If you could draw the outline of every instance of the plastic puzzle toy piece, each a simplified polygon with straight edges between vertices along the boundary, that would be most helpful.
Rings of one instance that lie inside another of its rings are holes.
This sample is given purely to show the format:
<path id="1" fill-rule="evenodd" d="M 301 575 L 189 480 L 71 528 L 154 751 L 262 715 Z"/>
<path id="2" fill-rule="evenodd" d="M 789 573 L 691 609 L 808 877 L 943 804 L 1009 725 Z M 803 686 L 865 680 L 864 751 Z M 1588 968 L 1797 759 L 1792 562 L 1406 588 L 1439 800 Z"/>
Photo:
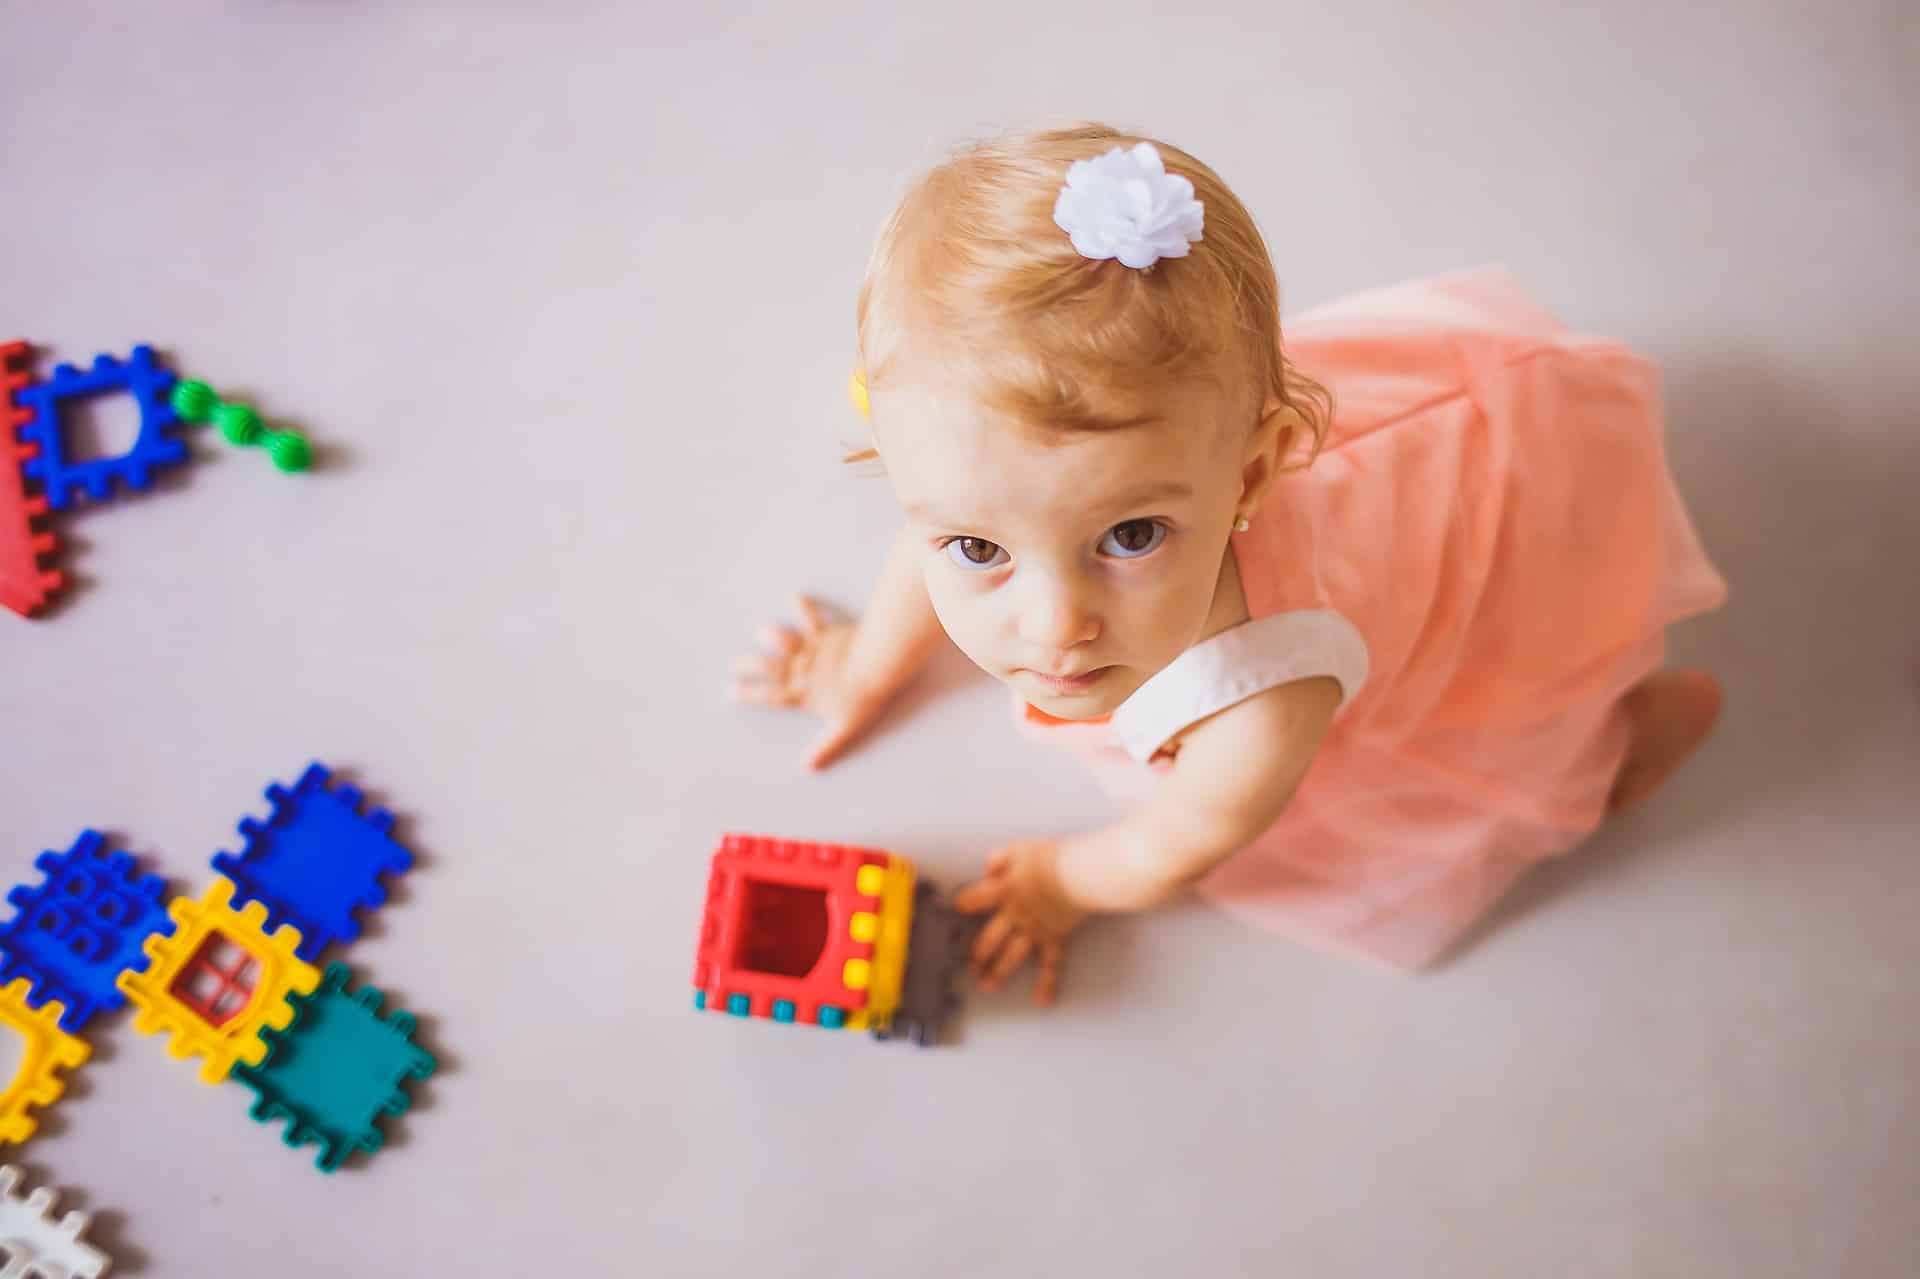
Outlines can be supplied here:
<path id="1" fill-rule="evenodd" d="M 857 915 L 880 915 L 880 895 L 890 857 L 876 849 L 728 834 L 713 856 L 693 982 L 702 995 L 695 1007 L 769 1018 L 791 1006 L 791 1016 L 776 1019 L 838 1028 L 849 1011 L 867 1007 L 869 991 L 848 986 L 848 976 L 870 980 L 875 941 L 859 939 L 852 922 Z"/>
<path id="2" fill-rule="evenodd" d="M 437 1068 L 435 1058 L 411 1040 L 416 1027 L 414 1016 L 398 1010 L 382 1015 L 383 992 L 368 985 L 349 992 L 347 965 L 330 963 L 317 989 L 295 997 L 292 1024 L 266 1033 L 268 1051 L 261 1063 L 236 1067 L 235 1078 L 257 1094 L 250 1115 L 257 1121 L 287 1120 L 283 1139 L 290 1148 L 313 1142 L 321 1147 L 316 1164 L 324 1172 L 334 1172 L 355 1149 L 375 1154 L 385 1143 L 379 1117 L 404 1113 L 412 1103 L 406 1081 L 429 1078 Z"/>
<path id="3" fill-rule="evenodd" d="M 69 506 L 75 493 L 83 489 L 94 502 L 112 497 L 116 482 L 131 491 L 149 488 L 155 470 L 187 460 L 187 444 L 172 432 L 179 420 L 168 398 L 176 377 L 158 363 L 149 345 L 135 345 L 126 362 L 107 354 L 97 356 L 91 368 L 83 373 L 70 364 L 59 364 L 49 379 L 18 390 L 15 401 L 31 411 L 34 419 L 20 427 L 22 440 L 37 446 L 37 454 L 22 463 L 25 475 L 40 482 L 48 505 L 55 510 Z M 138 407 L 140 420 L 137 438 L 124 453 L 82 462 L 71 459 L 63 434 L 59 410 L 66 401 L 108 393 L 131 393 Z"/>
<path id="4" fill-rule="evenodd" d="M 29 1002 L 29 982 L 21 977 L 0 989 L 0 1035 L 10 1030 L 20 1038 L 19 1063 L 13 1078 L 0 1093 L 0 1144 L 25 1142 L 38 1127 L 32 1111 L 52 1104 L 66 1088 L 63 1073 L 83 1064 L 91 1054 L 90 1045 L 60 1029 L 61 1005 L 52 1001 L 36 1006 Z"/>
<path id="5" fill-rule="evenodd" d="M 251 405 L 222 403 L 214 410 L 213 418 L 222 435 L 228 442 L 237 446 L 244 446 L 258 443 L 266 428 Z"/>
<path id="6" fill-rule="evenodd" d="M 312 447 L 304 436 L 290 431 L 274 431 L 266 433 L 261 442 L 266 449 L 275 467 L 283 473 L 297 473 L 306 471 L 311 467 L 313 459 Z"/>
<path id="7" fill-rule="evenodd" d="M 203 381 L 192 379 L 182 379 L 176 383 L 169 397 L 169 402 L 181 420 L 194 424 L 204 424 L 212 420 L 213 414 L 223 403 L 213 388 Z"/>
<path id="8" fill-rule="evenodd" d="M 200 1079 L 210 1085 L 220 1083 L 236 1064 L 257 1064 L 267 1052 L 263 1031 L 285 1027 L 294 1015 L 290 997 L 312 991 L 320 981 L 319 971 L 296 956 L 301 937 L 291 925 L 267 931 L 265 906 L 257 902 L 233 909 L 234 885 L 217 876 L 199 901 L 177 896 L 168 907 L 172 930 L 150 935 L 143 944 L 148 961 L 144 969 L 122 972 L 118 986 L 137 1009 L 134 1028 L 141 1034 L 169 1033 L 169 1054 L 179 1058 L 201 1056 Z"/>
<path id="9" fill-rule="evenodd" d="M 350 942 L 360 935 L 357 911 L 376 908 L 388 897 L 381 876 L 405 872 L 413 863 L 413 854 L 391 837 L 392 815 L 382 808 L 362 813 L 362 793 L 351 785 L 332 786 L 330 770 L 314 762 L 290 791 L 274 783 L 265 790 L 273 811 L 264 822 L 245 817 L 238 826 L 245 839 L 239 854 L 218 853 L 211 864 L 235 885 L 237 899 L 266 905 L 270 928 L 289 923 L 300 932 L 299 958 L 314 963 L 333 941 Z"/>
<path id="10" fill-rule="evenodd" d="M 260 964 L 244 947 L 218 934 L 209 937 L 189 961 L 169 990 L 178 1001 L 200 1016 L 209 1026 L 219 1027 L 242 1012 L 255 994 L 259 982 Z"/>
<path id="11" fill-rule="evenodd" d="M 880 887 L 880 911 L 874 915 L 855 915 L 851 924 L 854 937 L 875 942 L 873 960 L 862 978 L 869 997 L 865 1007 L 854 1012 L 847 1022 L 847 1029 L 884 1030 L 890 1023 L 900 999 L 912 931 L 915 900 L 916 869 L 909 859 L 891 854 Z"/>
<path id="12" fill-rule="evenodd" d="M 30 1002 L 37 1005 L 53 998 L 65 1006 L 61 1029 L 78 1033 L 95 1013 L 120 1008 L 126 1001 L 116 984 L 120 972 L 145 963 L 143 944 L 149 934 L 170 927 L 164 903 L 165 884 L 157 875 L 139 873 L 133 858 L 123 851 L 110 851 L 100 833 L 87 829 L 66 852 L 44 851 L 35 861 L 45 877 L 38 886 L 20 885 L 6 898 L 16 909 L 12 919 L 0 927 L 0 983 L 24 976 L 31 982 Z"/>
<path id="13" fill-rule="evenodd" d="M 0 1279 L 97 1279 L 107 1273 L 111 1257 L 82 1239 L 91 1219 L 88 1213 L 75 1210 L 66 1213 L 56 1222 L 52 1217 L 58 1195 L 51 1187 L 39 1187 L 23 1198 L 20 1193 L 23 1177 L 18 1167 L 0 1164 Z"/>
<path id="14" fill-rule="evenodd" d="M 23 340 L 0 344 L 0 604 L 28 618 L 36 614 L 63 585 L 62 574 L 48 566 L 57 546 L 55 534 L 44 525 L 48 506 L 45 498 L 28 492 L 24 466 L 38 455 L 38 447 L 21 433 L 36 420 L 32 406 L 18 402 L 17 395 L 33 384 L 29 368 L 31 349 Z"/>
<path id="15" fill-rule="evenodd" d="M 278 470 L 289 473 L 307 470 L 311 463 L 311 449 L 306 439 L 296 432 L 268 430 L 254 408 L 243 403 L 225 402 L 205 381 L 185 380 L 178 383 L 169 400 L 180 419 L 194 423 L 213 423 L 228 442 L 237 447 L 264 446 Z"/>
<path id="16" fill-rule="evenodd" d="M 883 1040 L 902 1033 L 922 1048 L 936 1044 L 946 1023 L 960 1008 L 959 979 L 965 969 L 969 949 L 980 922 L 978 917 L 963 915 L 942 899 L 931 884 L 923 880 L 916 884 L 912 932 L 899 1003 L 888 1026 L 874 1026 L 873 1035 Z"/>

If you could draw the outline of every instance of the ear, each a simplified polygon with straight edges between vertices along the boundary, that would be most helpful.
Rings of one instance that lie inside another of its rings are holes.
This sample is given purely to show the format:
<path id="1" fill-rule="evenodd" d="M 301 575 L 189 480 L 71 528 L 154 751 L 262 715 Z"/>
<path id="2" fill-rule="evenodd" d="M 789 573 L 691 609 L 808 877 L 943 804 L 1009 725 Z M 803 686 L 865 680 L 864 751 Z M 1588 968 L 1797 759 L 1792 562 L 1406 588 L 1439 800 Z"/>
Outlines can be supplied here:
<path id="1" fill-rule="evenodd" d="M 1276 397 L 1269 396 L 1262 406 L 1262 415 L 1246 441 L 1242 465 L 1242 490 L 1237 509 L 1249 514 L 1258 507 L 1280 469 L 1280 461 L 1293 440 L 1295 417 Z"/>

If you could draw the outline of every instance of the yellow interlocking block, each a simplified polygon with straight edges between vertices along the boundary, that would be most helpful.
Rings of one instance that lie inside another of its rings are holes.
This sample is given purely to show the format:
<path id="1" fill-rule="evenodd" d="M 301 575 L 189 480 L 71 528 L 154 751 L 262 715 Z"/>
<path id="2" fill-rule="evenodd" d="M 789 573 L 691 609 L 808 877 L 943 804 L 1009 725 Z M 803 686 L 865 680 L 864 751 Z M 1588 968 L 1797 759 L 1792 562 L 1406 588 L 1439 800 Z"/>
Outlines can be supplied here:
<path id="1" fill-rule="evenodd" d="M 0 1144 L 25 1142 L 37 1128 L 37 1120 L 29 1111 L 52 1104 L 66 1089 L 62 1072 L 83 1064 L 90 1055 L 90 1045 L 59 1028 L 58 1021 L 66 1009 L 59 1001 L 49 1000 L 36 1009 L 28 1005 L 29 981 L 20 977 L 0 990 L 0 1024 L 16 1033 L 22 1041 L 19 1065 L 14 1077 L 0 1093 Z"/>
<path id="2" fill-rule="evenodd" d="M 300 934 L 288 924 L 269 934 L 264 931 L 267 909 L 261 902 L 249 902 L 240 912 L 232 909 L 233 884 L 217 876 L 199 902 L 177 896 L 168 907 L 175 927 L 170 935 L 151 935 L 143 945 L 149 960 L 145 971 L 122 973 L 117 984 L 137 1010 L 133 1028 L 141 1034 L 170 1033 L 169 1054 L 178 1058 L 201 1056 L 200 1080 L 212 1086 L 226 1078 L 236 1061 L 257 1066 L 266 1054 L 262 1028 L 284 1029 L 292 1020 L 291 993 L 310 994 L 320 982 L 320 971 L 296 957 Z M 216 1023 L 174 994 L 176 983 L 210 938 L 217 937 L 244 951 L 256 967 L 252 993 L 238 1011 Z"/>
<path id="3" fill-rule="evenodd" d="M 848 1021 L 848 1029 L 888 1029 L 901 996 L 911 934 L 916 870 L 911 860 L 892 854 L 881 886 L 877 936 L 868 974 L 868 1004 L 853 1014 Z"/>

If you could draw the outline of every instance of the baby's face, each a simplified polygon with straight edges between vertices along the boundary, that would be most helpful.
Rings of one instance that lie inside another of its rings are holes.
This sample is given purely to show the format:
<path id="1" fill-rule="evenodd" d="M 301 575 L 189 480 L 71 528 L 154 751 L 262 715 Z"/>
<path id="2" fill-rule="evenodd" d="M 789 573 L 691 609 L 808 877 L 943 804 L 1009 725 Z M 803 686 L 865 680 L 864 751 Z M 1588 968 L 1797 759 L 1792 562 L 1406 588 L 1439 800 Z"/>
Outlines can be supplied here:
<path id="1" fill-rule="evenodd" d="M 950 637 L 979 667 L 1015 688 L 1030 704 L 1059 718 L 1084 719 L 1106 714 L 1199 638 L 1214 597 L 1242 489 L 1243 434 L 1220 421 L 1221 396 L 1195 390 L 1150 406 L 1159 419 L 1140 425 L 1067 435 L 1042 433 L 959 394 L 916 389 L 882 390 L 873 395 L 876 444 L 910 527 L 922 544 L 925 579 L 934 609 Z"/>

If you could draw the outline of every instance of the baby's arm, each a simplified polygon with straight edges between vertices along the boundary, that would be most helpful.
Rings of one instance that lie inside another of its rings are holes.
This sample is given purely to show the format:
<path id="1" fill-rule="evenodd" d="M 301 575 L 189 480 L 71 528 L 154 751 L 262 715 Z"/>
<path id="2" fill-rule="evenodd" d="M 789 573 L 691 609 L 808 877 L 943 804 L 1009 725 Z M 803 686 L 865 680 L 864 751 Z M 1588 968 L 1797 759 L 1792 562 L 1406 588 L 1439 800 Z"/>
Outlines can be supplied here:
<path id="1" fill-rule="evenodd" d="M 1055 867 L 1061 894 L 1082 911 L 1135 911 L 1158 905 L 1198 879 L 1269 827 L 1289 802 L 1307 770 L 1340 703 L 1341 689 L 1335 680 L 1321 676 L 1272 688 L 1205 720 L 1185 733 L 1170 770 L 1148 805 L 1114 825 L 1061 841 Z"/>
<path id="2" fill-rule="evenodd" d="M 838 756 L 874 722 L 890 699 L 910 682 L 926 664 L 943 633 L 929 601 L 918 559 L 925 549 L 922 541 L 903 532 L 891 546 L 866 612 L 854 623 L 827 620 L 817 603 L 804 595 L 796 600 L 801 627 L 774 625 L 762 629 L 763 653 L 736 661 L 734 695 L 738 700 L 765 705 L 802 707 L 822 717 L 827 727 L 809 750 L 808 765 L 819 769 Z"/>
<path id="3" fill-rule="evenodd" d="M 988 859 L 987 876 L 959 892 L 955 904 L 965 913 L 992 914 L 972 944 L 973 967 L 987 988 L 994 988 L 1030 957 L 1037 963 L 1036 1002 L 1052 1003 L 1061 970 L 1064 938 L 1091 912 L 1141 911 L 1167 900 L 1259 835 L 1280 815 L 1304 776 L 1340 703 L 1341 687 L 1332 678 L 1318 677 L 1269 689 L 1201 722 L 1183 734 L 1169 774 L 1145 807 L 1110 827 L 1063 839 L 1026 840 L 997 849 Z"/>

